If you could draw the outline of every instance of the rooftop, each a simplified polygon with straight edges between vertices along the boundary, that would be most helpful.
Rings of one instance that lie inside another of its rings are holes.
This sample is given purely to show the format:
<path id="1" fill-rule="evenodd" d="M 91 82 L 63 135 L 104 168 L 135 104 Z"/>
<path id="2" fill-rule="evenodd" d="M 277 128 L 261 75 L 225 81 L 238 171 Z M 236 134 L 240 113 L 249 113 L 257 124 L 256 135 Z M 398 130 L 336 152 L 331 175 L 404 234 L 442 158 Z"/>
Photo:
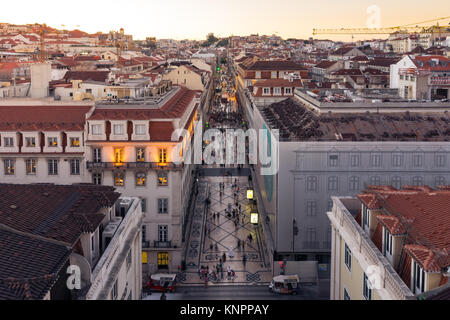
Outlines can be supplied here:
<path id="1" fill-rule="evenodd" d="M 113 187 L 85 185 L 63 185 L 41 184 L 0 184 L 0 224 L 12 228 L 17 231 L 59 241 L 70 246 L 76 242 L 83 232 L 94 232 L 104 218 L 104 214 L 100 213 L 101 208 L 111 207 L 121 194 L 115 192 Z"/>
<path id="2" fill-rule="evenodd" d="M 406 112 L 390 113 L 322 113 L 318 115 L 296 99 L 290 98 L 259 109 L 270 129 L 280 129 L 280 141 L 450 141 L 450 117 L 448 113 L 411 113 Z"/>

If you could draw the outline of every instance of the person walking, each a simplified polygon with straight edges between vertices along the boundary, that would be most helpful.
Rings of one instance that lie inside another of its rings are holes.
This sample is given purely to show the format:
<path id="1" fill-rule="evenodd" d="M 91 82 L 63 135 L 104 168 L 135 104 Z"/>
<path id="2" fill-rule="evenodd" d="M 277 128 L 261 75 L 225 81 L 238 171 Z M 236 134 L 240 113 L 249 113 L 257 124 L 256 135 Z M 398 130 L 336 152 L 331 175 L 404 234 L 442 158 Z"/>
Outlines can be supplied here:
<path id="1" fill-rule="evenodd" d="M 222 256 L 223 263 L 227 262 L 226 261 L 226 255 L 224 252 Z"/>
<path id="2" fill-rule="evenodd" d="M 246 254 L 244 252 L 243 259 L 243 265 L 245 269 L 247 258 Z"/>
<path id="3" fill-rule="evenodd" d="M 227 269 L 227 279 L 230 280 L 231 276 L 231 268 L 228 264 Z"/>

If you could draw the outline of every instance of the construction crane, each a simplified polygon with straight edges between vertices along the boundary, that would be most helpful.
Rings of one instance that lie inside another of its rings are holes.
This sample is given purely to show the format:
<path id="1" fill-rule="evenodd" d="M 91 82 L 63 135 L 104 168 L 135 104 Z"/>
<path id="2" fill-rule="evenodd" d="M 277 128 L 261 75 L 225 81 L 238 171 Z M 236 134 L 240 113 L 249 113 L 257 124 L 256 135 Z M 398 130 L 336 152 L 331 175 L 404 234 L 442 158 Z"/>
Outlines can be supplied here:
<path id="1" fill-rule="evenodd" d="M 380 28 L 352 28 L 330 29 L 313 29 L 313 35 L 347 35 L 366 34 L 364 35 L 373 34 L 390 34 L 398 32 L 414 33 L 423 32 L 450 32 L 450 26 L 441 26 L 437 23 L 436 25 L 425 27 L 427 26 L 418 26 L 419 24 L 444 20 L 450 19 L 450 15 L 446 17 L 440 18 L 399 26 Z"/>
<path id="2" fill-rule="evenodd" d="M 41 62 L 45 62 L 47 58 L 47 55 L 45 43 L 45 35 L 47 32 L 46 28 L 47 28 L 46 24 L 44 24 L 39 26 L 38 33 L 40 37 L 40 42 L 39 59 Z"/>

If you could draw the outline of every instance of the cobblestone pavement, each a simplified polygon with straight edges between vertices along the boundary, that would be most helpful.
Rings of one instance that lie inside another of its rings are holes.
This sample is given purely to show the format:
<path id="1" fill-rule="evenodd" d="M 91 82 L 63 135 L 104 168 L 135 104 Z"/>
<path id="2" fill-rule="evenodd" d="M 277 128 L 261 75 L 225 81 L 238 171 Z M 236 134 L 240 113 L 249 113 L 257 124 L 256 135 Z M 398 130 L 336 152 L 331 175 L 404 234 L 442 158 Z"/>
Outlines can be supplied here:
<path id="1" fill-rule="evenodd" d="M 215 277 L 211 274 L 207 285 L 258 284 L 267 284 L 272 278 L 271 270 L 265 267 L 261 241 L 265 241 L 256 227 L 250 223 L 250 215 L 251 207 L 246 196 L 248 181 L 247 176 L 239 177 L 207 176 L 201 178 L 200 183 L 208 185 L 210 194 L 210 203 L 201 223 L 194 219 L 189 232 L 196 233 L 189 241 L 187 255 L 194 250 L 200 254 L 197 266 L 187 264 L 187 271 L 177 274 L 180 285 L 204 284 L 198 273 L 200 266 L 208 266 L 211 273 L 224 257 L 223 266 L 223 278 L 221 272 Z M 227 270 L 229 266 L 235 272 L 235 276 L 232 280 L 227 277 Z M 203 234 L 199 238 L 198 231 L 199 229 Z M 245 254 L 247 263 L 242 262 Z M 220 186 L 221 182 L 224 186 L 222 192 Z M 247 239 L 251 233 L 252 240 Z M 236 212 L 233 218 L 233 208 Z"/>

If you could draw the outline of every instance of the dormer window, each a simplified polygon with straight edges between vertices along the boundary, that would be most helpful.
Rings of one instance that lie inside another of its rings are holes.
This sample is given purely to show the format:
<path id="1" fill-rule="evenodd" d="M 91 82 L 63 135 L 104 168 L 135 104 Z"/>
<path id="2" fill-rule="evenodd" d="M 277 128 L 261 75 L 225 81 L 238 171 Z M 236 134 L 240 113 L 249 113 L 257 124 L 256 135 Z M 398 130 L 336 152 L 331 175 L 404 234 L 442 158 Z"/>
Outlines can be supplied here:
<path id="1" fill-rule="evenodd" d="M 48 146 L 51 147 L 56 147 L 58 146 L 57 139 L 56 137 L 48 137 Z"/>
<path id="2" fill-rule="evenodd" d="M 99 124 L 94 124 L 96 125 L 91 125 L 91 131 L 92 135 L 100 135 L 102 134 L 101 129 L 102 126 Z"/>
<path id="3" fill-rule="evenodd" d="M 138 124 L 136 125 L 135 126 L 135 134 L 138 135 L 146 135 L 146 125 L 142 124 Z"/>
<path id="4" fill-rule="evenodd" d="M 70 138 L 70 146 L 73 147 L 80 147 L 80 139 L 77 137 L 73 137 L 75 138 Z"/>
<path id="5" fill-rule="evenodd" d="M 413 261 L 413 293 L 415 294 L 419 294 L 424 292 L 425 286 L 425 273 L 424 271 L 417 262 Z"/>
<path id="6" fill-rule="evenodd" d="M 13 137 L 4 137 L 4 147 L 13 147 L 14 145 L 14 141 Z"/>
<path id="7" fill-rule="evenodd" d="M 385 228 L 383 228 L 384 232 L 383 237 L 383 253 L 390 261 L 392 258 L 392 252 L 393 248 L 392 244 L 393 238 L 389 231 Z"/>
<path id="8" fill-rule="evenodd" d="M 263 94 L 266 95 L 270 95 L 270 88 L 263 88 Z"/>
<path id="9" fill-rule="evenodd" d="M 275 87 L 274 90 L 274 95 L 281 95 L 281 88 L 277 87 Z"/>
<path id="10" fill-rule="evenodd" d="M 26 147 L 35 147 L 36 145 L 35 137 L 26 137 L 25 141 L 26 143 L 25 142 Z"/>
<path id="11" fill-rule="evenodd" d="M 260 71 L 256 71 L 255 74 L 255 78 L 261 78 L 261 72 Z"/>
<path id="12" fill-rule="evenodd" d="M 289 88 L 285 88 L 285 95 L 289 95 L 292 94 L 292 88 L 288 87 Z"/>
<path id="13" fill-rule="evenodd" d="M 123 135 L 124 133 L 124 128 L 123 124 L 114 124 L 113 129 L 114 135 Z"/>

